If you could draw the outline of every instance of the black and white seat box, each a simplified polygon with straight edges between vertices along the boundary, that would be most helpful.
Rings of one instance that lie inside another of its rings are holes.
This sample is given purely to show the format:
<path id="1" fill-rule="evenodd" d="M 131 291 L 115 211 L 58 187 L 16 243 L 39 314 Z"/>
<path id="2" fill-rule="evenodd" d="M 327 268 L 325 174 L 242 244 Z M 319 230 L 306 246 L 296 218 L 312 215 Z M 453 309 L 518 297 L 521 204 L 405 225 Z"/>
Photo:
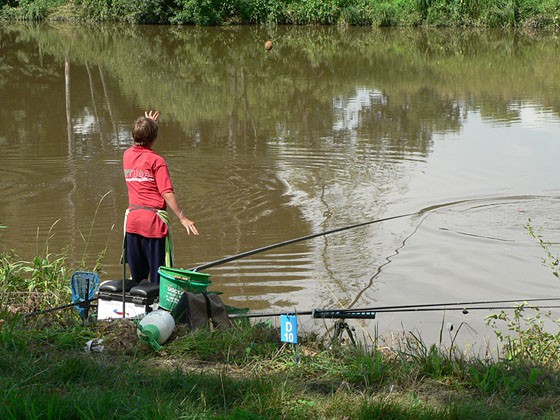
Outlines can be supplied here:
<path id="1" fill-rule="evenodd" d="M 158 308 L 159 288 L 158 284 L 147 283 L 138 285 L 134 282 L 130 280 L 124 280 L 124 293 L 124 306 L 125 314 L 124 318 L 138 318 Z M 122 280 L 111 280 L 101 283 L 98 294 L 98 320 L 117 318 L 123 318 L 123 305 Z"/>

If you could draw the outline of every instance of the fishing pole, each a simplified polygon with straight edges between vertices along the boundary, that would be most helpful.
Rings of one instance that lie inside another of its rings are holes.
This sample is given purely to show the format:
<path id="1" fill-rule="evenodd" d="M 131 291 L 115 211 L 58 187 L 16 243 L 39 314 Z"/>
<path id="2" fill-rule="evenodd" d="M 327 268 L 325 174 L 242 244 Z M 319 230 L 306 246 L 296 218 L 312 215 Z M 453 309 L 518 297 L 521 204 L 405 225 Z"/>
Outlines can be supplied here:
<path id="1" fill-rule="evenodd" d="M 31 317 L 41 315 L 55 311 L 68 308 L 75 306 L 82 307 L 87 307 L 88 304 L 97 300 L 99 299 L 95 296 L 94 298 L 73 303 L 64 305 L 43 310 L 36 311 L 24 314 L 22 315 L 25 317 Z"/>
<path id="2" fill-rule="evenodd" d="M 191 271 L 196 271 L 212 267 L 269 250 L 279 247 L 314 238 L 346 230 L 386 221 L 407 217 L 428 213 L 439 208 L 445 207 L 442 205 L 433 205 L 415 212 L 373 220 L 333 229 L 285 241 L 245 252 L 211 262 L 203 264 L 191 269 Z M 486 199 L 482 199 L 475 200 L 460 200 L 444 204 L 446 207 L 472 201 L 481 201 Z M 540 198 L 540 196 L 508 196 L 501 199 L 522 198 L 529 199 Z"/>
<path id="3" fill-rule="evenodd" d="M 421 214 L 424 211 L 419 211 L 417 212 L 404 214 L 368 221 L 329 230 L 296 238 L 267 246 L 244 252 L 231 256 L 227 257 L 211 262 L 203 264 L 191 269 L 191 271 L 197 271 L 212 267 L 232 261 L 266 251 L 283 246 L 318 237 L 351 229 L 368 225 L 387 221 Z"/>
<path id="4" fill-rule="evenodd" d="M 487 306 L 483 307 L 474 307 L 470 308 L 454 307 L 451 308 L 447 307 L 412 308 L 406 309 L 398 309 L 374 311 L 370 310 L 366 311 L 330 310 L 313 310 L 310 316 L 315 319 L 319 318 L 338 319 L 375 319 L 378 313 L 393 313 L 416 312 L 445 311 L 462 311 L 463 314 L 468 314 L 472 311 L 483 310 L 507 310 L 516 309 L 516 306 Z M 539 306 L 539 309 L 556 309 L 560 308 L 560 305 L 547 305 L 543 306 Z"/>
<path id="5" fill-rule="evenodd" d="M 518 306 L 513 306 L 493 306 L 471 307 L 467 308 L 455 307 L 450 308 L 448 307 L 417 308 L 385 310 L 375 311 L 381 313 L 390 313 L 394 312 L 398 313 L 407 312 L 416 312 L 439 311 L 450 311 L 461 310 L 465 315 L 471 311 L 480 310 L 499 310 L 516 309 Z M 545 309 L 560 308 L 560 305 L 546 305 L 542 306 L 538 306 L 539 309 Z"/>
<path id="6" fill-rule="evenodd" d="M 400 305 L 373 307 L 350 309 L 339 309 L 323 310 L 317 309 L 300 312 L 295 312 L 299 315 L 309 315 L 318 314 L 322 311 L 336 311 L 341 317 L 346 314 L 361 312 L 405 312 L 418 311 L 441 310 L 466 310 L 469 306 L 468 310 L 481 309 L 479 308 L 472 308 L 473 305 L 481 305 L 502 304 L 513 303 L 521 301 L 526 302 L 560 301 L 560 298 L 535 298 L 533 299 L 520 299 L 498 300 L 460 302 L 407 305 Z M 286 313 L 273 312 L 269 313 L 237 314 L 232 317 L 272 317 L 284 315 Z M 501 309 L 501 307 L 487 307 L 483 309 Z M 503 309 L 513 309 L 516 307 L 506 307 Z"/>
<path id="7" fill-rule="evenodd" d="M 440 307 L 459 306 L 464 307 L 476 305 L 502 304 L 520 302 L 535 302 L 556 301 L 560 300 L 560 298 L 542 298 L 520 299 L 494 300 L 461 302 L 434 303 L 426 304 L 417 304 L 399 305 L 376 307 L 372 307 L 356 309 L 342 309 L 342 311 L 347 310 L 353 311 L 357 310 L 364 311 L 381 311 L 409 309 L 419 308 Z"/>

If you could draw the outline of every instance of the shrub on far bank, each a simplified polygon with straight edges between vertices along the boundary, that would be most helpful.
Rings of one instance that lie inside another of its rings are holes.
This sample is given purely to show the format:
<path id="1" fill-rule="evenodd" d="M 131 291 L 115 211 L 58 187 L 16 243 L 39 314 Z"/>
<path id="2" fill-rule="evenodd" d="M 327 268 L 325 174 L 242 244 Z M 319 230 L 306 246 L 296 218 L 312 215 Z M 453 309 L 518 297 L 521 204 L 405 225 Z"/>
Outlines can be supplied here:
<path id="1" fill-rule="evenodd" d="M 560 9 L 560 0 L 518 0 L 514 1 L 492 0 L 376 0 L 293 0 L 289 1 L 275 0 L 8 0 L 0 9 L 0 17 L 9 20 L 52 20 L 98 22 L 120 22 L 134 24 L 173 24 L 196 25 L 277 24 L 300 25 L 316 24 L 329 25 L 394 26 L 438 26 L 461 27 L 473 26 L 488 27 L 510 27 L 557 28 Z"/>

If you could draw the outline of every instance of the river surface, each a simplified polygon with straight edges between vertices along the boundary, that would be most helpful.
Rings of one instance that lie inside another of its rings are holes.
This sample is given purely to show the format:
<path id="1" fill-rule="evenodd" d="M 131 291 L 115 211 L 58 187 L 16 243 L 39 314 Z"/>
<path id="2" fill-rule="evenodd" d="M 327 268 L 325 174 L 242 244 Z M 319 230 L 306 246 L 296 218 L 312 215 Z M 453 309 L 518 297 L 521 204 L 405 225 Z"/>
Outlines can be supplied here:
<path id="1" fill-rule="evenodd" d="M 312 27 L 251 27 L 205 28 L 145 26 L 76 27 L 61 25 L 6 25 L 0 28 L 0 203 L 0 247 L 28 260 L 39 254 L 68 255 L 71 270 L 85 257 L 87 270 L 102 260 L 102 280 L 122 278 L 121 254 L 123 214 L 128 202 L 121 164 L 122 153 L 131 143 L 131 123 L 148 108 L 161 111 L 159 136 L 154 148 L 168 161 L 176 193 L 187 216 L 196 222 L 201 236 L 188 236 L 173 217 L 176 267 L 189 268 L 276 243 L 355 224 L 372 223 L 280 247 L 209 268 L 213 290 L 221 291 L 226 303 L 265 313 L 305 312 L 315 308 L 351 308 L 560 297 L 560 284 L 536 239 L 529 235 L 529 223 L 557 255 L 560 238 L 560 41 L 554 35 L 478 31 Z M 407 329 L 417 331 L 425 340 L 454 339 L 483 345 L 492 333 L 484 324 L 488 310 L 456 311 L 378 313 L 376 320 L 347 320 L 357 335 L 392 337 Z M 301 317 L 301 327 L 330 331 L 334 321 Z M 264 48 L 266 39 L 274 42 L 271 51 Z"/>

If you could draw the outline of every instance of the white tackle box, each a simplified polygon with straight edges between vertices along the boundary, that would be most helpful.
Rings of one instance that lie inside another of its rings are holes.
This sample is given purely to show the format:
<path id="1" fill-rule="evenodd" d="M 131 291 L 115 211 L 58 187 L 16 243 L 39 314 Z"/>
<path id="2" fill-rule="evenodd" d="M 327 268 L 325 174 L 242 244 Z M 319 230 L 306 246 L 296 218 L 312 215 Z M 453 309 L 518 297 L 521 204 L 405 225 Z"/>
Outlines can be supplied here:
<path id="1" fill-rule="evenodd" d="M 124 308 L 125 314 L 124 318 L 139 318 L 148 313 L 158 308 L 159 294 L 159 285 L 150 283 L 142 284 L 138 285 L 130 280 L 125 280 Z M 102 283 L 99 288 L 98 297 L 98 302 L 97 319 L 100 320 L 116 318 L 123 318 L 123 305 L 122 280 L 110 280 Z"/>

